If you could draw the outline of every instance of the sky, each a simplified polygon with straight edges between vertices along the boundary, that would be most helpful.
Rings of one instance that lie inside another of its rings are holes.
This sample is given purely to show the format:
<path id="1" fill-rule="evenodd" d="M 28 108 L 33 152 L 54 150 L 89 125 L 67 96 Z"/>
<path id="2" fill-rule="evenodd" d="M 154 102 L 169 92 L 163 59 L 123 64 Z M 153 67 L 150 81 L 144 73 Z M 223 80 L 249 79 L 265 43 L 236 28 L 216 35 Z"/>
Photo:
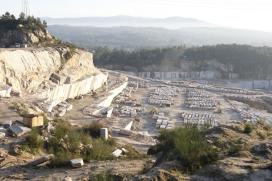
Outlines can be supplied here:
<path id="1" fill-rule="evenodd" d="M 28 0 L 29 4 L 30 14 L 39 17 L 75 17 L 98 16 L 107 16 L 124 15 L 142 17 L 154 17 L 163 18 L 175 16 L 195 18 L 215 24 L 236 28 L 258 30 L 272 32 L 272 25 L 271 21 L 272 17 L 272 0 Z M 0 13 L 3 14 L 6 10 L 16 15 L 20 13 L 22 9 L 22 0 L 0 0 Z"/>

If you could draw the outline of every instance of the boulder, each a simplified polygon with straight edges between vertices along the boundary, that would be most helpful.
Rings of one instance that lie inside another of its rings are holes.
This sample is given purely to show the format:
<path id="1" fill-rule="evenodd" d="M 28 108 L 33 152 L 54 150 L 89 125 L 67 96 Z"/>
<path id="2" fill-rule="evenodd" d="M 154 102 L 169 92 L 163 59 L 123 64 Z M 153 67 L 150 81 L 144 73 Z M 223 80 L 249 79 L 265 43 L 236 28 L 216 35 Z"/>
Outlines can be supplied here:
<path id="1" fill-rule="evenodd" d="M 121 156 L 123 151 L 119 149 L 116 149 L 112 154 L 113 156 L 117 158 Z"/>
<path id="2" fill-rule="evenodd" d="M 16 124 L 12 125 L 11 126 L 8 130 L 11 135 L 11 136 L 18 137 L 19 137 L 25 134 L 26 133 L 30 132 L 31 130 L 32 129 L 22 126 L 20 126 Z"/>
<path id="3" fill-rule="evenodd" d="M 252 149 L 252 153 L 258 155 L 270 158 L 272 158 L 272 143 L 260 143 L 262 144 L 255 145 Z"/>
<path id="4" fill-rule="evenodd" d="M 54 157 L 54 155 L 52 154 L 44 156 L 43 156 L 27 164 L 29 166 L 36 166 L 47 162 L 52 160 Z"/>
<path id="5" fill-rule="evenodd" d="M 70 160 L 71 166 L 74 168 L 79 168 L 83 166 L 84 164 L 83 159 L 81 158 L 76 159 Z"/>
<path id="6" fill-rule="evenodd" d="M 6 135 L 5 133 L 1 132 L 0 133 L 0 139 L 4 138 Z"/>

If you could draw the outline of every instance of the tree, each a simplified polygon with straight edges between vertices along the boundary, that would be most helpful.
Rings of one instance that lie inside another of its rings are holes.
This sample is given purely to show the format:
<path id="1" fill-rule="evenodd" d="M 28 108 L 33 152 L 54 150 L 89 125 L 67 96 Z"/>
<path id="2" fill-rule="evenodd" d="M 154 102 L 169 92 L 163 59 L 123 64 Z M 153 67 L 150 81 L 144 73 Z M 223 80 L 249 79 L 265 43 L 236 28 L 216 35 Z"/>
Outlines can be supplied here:
<path id="1" fill-rule="evenodd" d="M 47 23 L 44 19 L 42 23 L 45 29 L 46 27 L 47 29 Z"/>
<path id="2" fill-rule="evenodd" d="M 17 20 L 21 21 L 25 21 L 26 20 L 26 16 L 25 13 L 21 12 L 19 16 L 19 19 Z"/>
<path id="3" fill-rule="evenodd" d="M 12 15 L 8 12 L 7 12 L 3 15 L 2 15 L 1 19 L 4 20 L 11 20 L 13 16 L 14 18 L 14 15 Z"/>
<path id="4" fill-rule="evenodd" d="M 13 15 L 11 15 L 11 19 L 14 20 L 16 20 L 16 17 Z"/>

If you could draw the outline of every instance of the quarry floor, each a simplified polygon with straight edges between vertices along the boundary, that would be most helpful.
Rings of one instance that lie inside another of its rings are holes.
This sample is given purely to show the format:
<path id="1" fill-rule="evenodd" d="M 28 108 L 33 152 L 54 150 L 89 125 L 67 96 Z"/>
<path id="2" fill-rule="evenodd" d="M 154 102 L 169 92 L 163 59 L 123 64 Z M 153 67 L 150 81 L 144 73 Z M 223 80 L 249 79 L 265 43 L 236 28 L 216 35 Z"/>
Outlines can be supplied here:
<path id="1" fill-rule="evenodd" d="M 140 88 L 131 95 L 142 105 L 145 111 L 139 114 L 140 121 L 137 125 L 137 131 L 147 132 L 151 135 L 158 135 L 159 130 L 155 128 L 156 120 L 152 119 L 148 112 L 152 107 L 156 107 L 160 112 L 169 113 L 168 117 L 176 122 L 176 126 L 179 126 L 180 118 L 179 114 L 182 112 L 197 113 L 206 113 L 214 115 L 216 120 L 221 124 L 228 124 L 228 122 L 237 121 L 241 121 L 239 114 L 232 109 L 230 102 L 239 107 L 249 107 L 246 105 L 236 101 L 226 101 L 223 97 L 224 94 L 218 93 L 211 93 L 214 99 L 219 102 L 222 110 L 222 114 L 217 114 L 212 111 L 190 110 L 184 107 L 185 96 L 182 90 L 174 100 L 174 105 L 170 107 L 161 107 L 147 104 L 147 99 L 150 92 L 163 84 L 151 82 L 149 87 L 145 88 Z M 20 167 L 20 165 L 14 164 L 4 169 L 0 169 L 0 180 L 44 180 L 42 179 L 56 180 L 64 178 L 65 176 L 69 176 L 73 178 L 82 178 L 86 177 L 91 173 L 96 173 L 103 172 L 108 170 L 115 171 L 119 173 L 126 173 L 135 174 L 142 170 L 145 164 L 148 160 L 144 159 L 142 160 L 131 160 L 112 162 L 95 162 L 87 164 L 82 168 L 78 169 L 63 168 L 57 169 L 34 168 L 36 169 Z M 82 110 L 98 99 L 96 97 L 102 96 L 106 93 L 102 91 L 98 91 L 96 96 L 88 95 L 83 96 L 83 99 L 74 100 L 68 101 L 73 105 L 73 109 L 66 114 L 62 118 L 77 127 L 87 125 L 95 121 L 100 121 L 112 129 L 119 128 L 124 128 L 130 121 L 136 119 L 129 117 L 122 117 L 114 116 L 110 118 L 102 118 L 90 116 L 83 114 Z M 12 103 L 18 101 L 17 97 L 9 99 L 0 99 L 0 122 L 13 121 L 22 119 L 16 111 L 12 107 Z M 130 138 L 116 134 L 111 135 L 117 139 L 118 143 L 123 144 L 130 144 L 142 153 L 146 153 L 150 145 L 147 140 L 143 140 L 135 138 Z M 251 108 L 247 108 L 253 112 L 258 112 L 268 119 L 272 119 L 272 115 L 263 110 L 258 110 Z M 21 160 L 22 164 L 32 159 L 31 156 Z M 10 160 L 16 163 L 19 158 L 14 158 Z M 0 149 L 8 149 L 3 146 L 0 146 Z"/>

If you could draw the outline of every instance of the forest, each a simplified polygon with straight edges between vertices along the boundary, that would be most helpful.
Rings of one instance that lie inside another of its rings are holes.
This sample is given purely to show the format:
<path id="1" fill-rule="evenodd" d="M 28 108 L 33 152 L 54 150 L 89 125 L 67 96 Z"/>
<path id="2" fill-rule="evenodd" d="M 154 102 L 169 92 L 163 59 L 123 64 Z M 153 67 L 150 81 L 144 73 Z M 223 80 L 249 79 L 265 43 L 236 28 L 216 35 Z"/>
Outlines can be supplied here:
<path id="1" fill-rule="evenodd" d="M 207 62 L 212 61 L 219 63 L 227 67 L 227 71 L 239 74 L 239 78 L 250 79 L 252 78 L 257 79 L 270 79 L 272 70 L 272 48 L 268 47 L 255 47 L 247 45 L 228 44 L 220 44 L 222 45 L 206 46 L 186 48 L 185 46 L 165 48 L 147 49 L 130 51 L 105 48 L 97 48 L 95 51 L 95 64 L 102 67 L 111 67 L 112 69 L 116 69 L 128 71 L 155 71 L 150 67 L 157 67 L 157 72 L 161 65 L 166 63 L 170 66 L 169 70 L 175 71 L 181 68 L 184 62 L 199 66 L 194 66 L 195 71 L 204 71 L 208 69 Z"/>

